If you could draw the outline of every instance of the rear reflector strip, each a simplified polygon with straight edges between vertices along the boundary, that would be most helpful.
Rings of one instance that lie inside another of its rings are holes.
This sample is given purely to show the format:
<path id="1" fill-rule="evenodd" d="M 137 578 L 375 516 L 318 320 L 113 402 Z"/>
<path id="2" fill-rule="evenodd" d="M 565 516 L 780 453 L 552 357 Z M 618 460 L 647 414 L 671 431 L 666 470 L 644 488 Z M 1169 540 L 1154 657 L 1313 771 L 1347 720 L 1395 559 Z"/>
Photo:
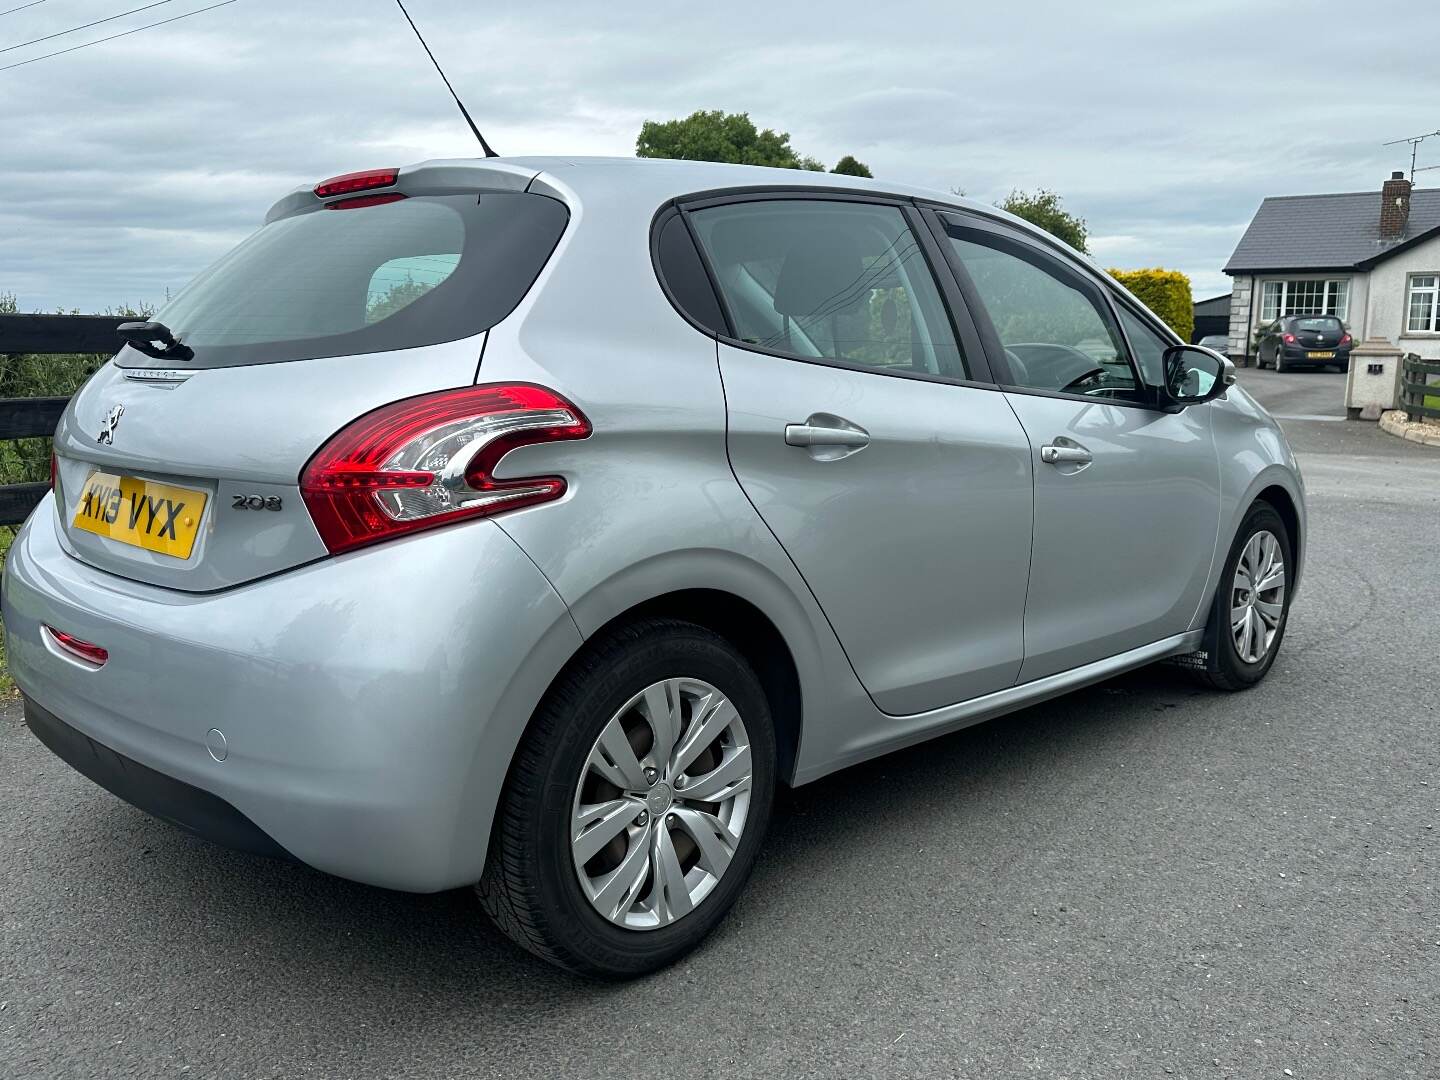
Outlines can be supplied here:
<path id="1" fill-rule="evenodd" d="M 104 648 L 42 623 L 43 630 L 59 649 L 96 667 L 104 666 L 108 659 L 108 651 Z"/>

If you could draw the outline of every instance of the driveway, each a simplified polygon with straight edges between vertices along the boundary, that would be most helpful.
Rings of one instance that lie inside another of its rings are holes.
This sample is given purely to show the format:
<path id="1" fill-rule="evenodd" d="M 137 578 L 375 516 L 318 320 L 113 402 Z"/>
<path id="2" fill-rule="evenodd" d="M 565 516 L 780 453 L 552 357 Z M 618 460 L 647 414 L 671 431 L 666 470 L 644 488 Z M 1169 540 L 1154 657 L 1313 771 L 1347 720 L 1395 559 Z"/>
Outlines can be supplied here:
<path id="1" fill-rule="evenodd" d="M 1309 563 L 1280 661 L 1261 688 L 1231 697 L 1198 689 L 1167 668 L 1152 668 L 783 794 L 756 879 L 720 932 L 683 965 L 632 985 L 598 986 L 575 980 L 519 953 L 486 926 L 467 891 L 425 897 L 390 893 L 210 847 L 129 808 L 69 770 L 29 736 L 13 703 L 0 710 L 0 1074 L 9 1077 L 819 1077 L 1197 1077 L 1430 1078 L 1440 1074 L 1440 715 L 1435 688 L 1440 641 L 1440 456 L 1353 421 L 1287 420 L 1313 500 Z M 1242 371 L 1242 382 L 1284 416 L 1340 415 L 1340 375 Z"/>

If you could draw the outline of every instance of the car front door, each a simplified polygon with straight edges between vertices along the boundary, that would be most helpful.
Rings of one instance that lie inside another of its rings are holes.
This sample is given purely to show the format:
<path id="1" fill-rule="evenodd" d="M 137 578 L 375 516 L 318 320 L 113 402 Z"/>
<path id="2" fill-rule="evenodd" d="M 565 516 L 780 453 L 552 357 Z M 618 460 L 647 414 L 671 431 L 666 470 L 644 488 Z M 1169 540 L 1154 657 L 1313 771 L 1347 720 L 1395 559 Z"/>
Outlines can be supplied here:
<path id="1" fill-rule="evenodd" d="M 1031 455 L 1025 432 L 984 369 L 983 351 L 950 281 L 937 283 L 931 262 L 943 266 L 941 250 L 911 207 L 881 201 L 778 195 L 694 204 L 685 210 L 726 308 L 727 332 L 720 334 L 719 361 L 728 411 L 728 450 L 736 477 L 813 591 L 870 696 L 882 711 L 898 715 L 919 713 L 1013 685 L 1020 670 L 1032 513 Z"/>
<path id="2" fill-rule="evenodd" d="M 1186 631 L 1200 608 L 1215 549 L 1219 519 L 1219 472 L 1208 407 L 1201 405 L 1178 412 L 1161 409 L 1153 388 L 1160 383 L 1160 355 L 1168 343 L 1140 312 L 1112 299 L 1108 286 L 1082 263 L 1007 225 L 977 216 L 941 212 L 935 220 L 1007 399 L 1029 435 L 1035 480 L 1035 522 L 1020 681 L 1026 682 L 1126 651 Z"/>

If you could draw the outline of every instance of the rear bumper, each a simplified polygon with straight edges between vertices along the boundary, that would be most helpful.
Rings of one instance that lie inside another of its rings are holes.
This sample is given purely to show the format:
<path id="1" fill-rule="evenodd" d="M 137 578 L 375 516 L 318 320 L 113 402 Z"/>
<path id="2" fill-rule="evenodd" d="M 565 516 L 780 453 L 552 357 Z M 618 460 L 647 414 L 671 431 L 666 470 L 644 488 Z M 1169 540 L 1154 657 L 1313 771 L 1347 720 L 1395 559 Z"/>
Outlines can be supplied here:
<path id="1" fill-rule="evenodd" d="M 230 804 L 207 791 L 170 777 L 119 753 L 70 726 L 26 696 L 24 703 L 25 722 L 30 732 L 71 767 L 125 801 L 146 812 L 222 846 L 272 857 L 292 858 L 285 849 Z"/>
<path id="2" fill-rule="evenodd" d="M 1280 354 L 1287 366 L 1304 366 L 1308 365 L 1319 366 L 1342 365 L 1348 364 L 1350 356 L 1350 346 L 1325 349 L 1321 348 L 1311 349 L 1296 345 L 1286 345 L 1281 347 Z M 1310 358 L 1311 352 L 1330 352 L 1334 354 L 1332 358 Z"/>
<path id="3" fill-rule="evenodd" d="M 5 634 L 13 676 L 40 720 L 43 740 L 80 771 L 151 813 L 251 850 L 272 846 L 318 869 L 363 882 L 412 891 L 433 891 L 476 881 L 481 874 L 495 807 L 513 749 L 550 679 L 581 641 L 564 605 L 523 552 L 492 522 L 466 523 L 330 559 L 219 594 L 180 593 L 119 578 L 73 559 L 59 545 L 53 501 L 44 500 L 10 550 L 3 585 Z M 99 669 L 66 656 L 40 628 L 46 624 L 107 648 L 110 659 Z M 115 779 L 131 763 L 144 768 L 144 784 Z M 224 735 L 223 761 L 212 754 L 216 730 Z"/>

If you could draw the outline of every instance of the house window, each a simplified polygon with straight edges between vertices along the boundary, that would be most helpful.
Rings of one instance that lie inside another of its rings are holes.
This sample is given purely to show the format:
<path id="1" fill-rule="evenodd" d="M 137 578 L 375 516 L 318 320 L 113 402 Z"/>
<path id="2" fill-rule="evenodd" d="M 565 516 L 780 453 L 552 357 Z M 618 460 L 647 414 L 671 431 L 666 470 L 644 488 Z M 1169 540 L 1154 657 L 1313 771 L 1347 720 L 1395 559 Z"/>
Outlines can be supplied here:
<path id="1" fill-rule="evenodd" d="M 1409 279 L 1407 332 L 1440 332 L 1440 275 L 1412 275 Z"/>
<path id="2" fill-rule="evenodd" d="M 1262 284 L 1261 320 L 1266 323 L 1287 315 L 1334 315 L 1343 320 L 1347 317 L 1348 301 L 1348 279 L 1319 280 L 1315 279 L 1267 281 Z"/>

